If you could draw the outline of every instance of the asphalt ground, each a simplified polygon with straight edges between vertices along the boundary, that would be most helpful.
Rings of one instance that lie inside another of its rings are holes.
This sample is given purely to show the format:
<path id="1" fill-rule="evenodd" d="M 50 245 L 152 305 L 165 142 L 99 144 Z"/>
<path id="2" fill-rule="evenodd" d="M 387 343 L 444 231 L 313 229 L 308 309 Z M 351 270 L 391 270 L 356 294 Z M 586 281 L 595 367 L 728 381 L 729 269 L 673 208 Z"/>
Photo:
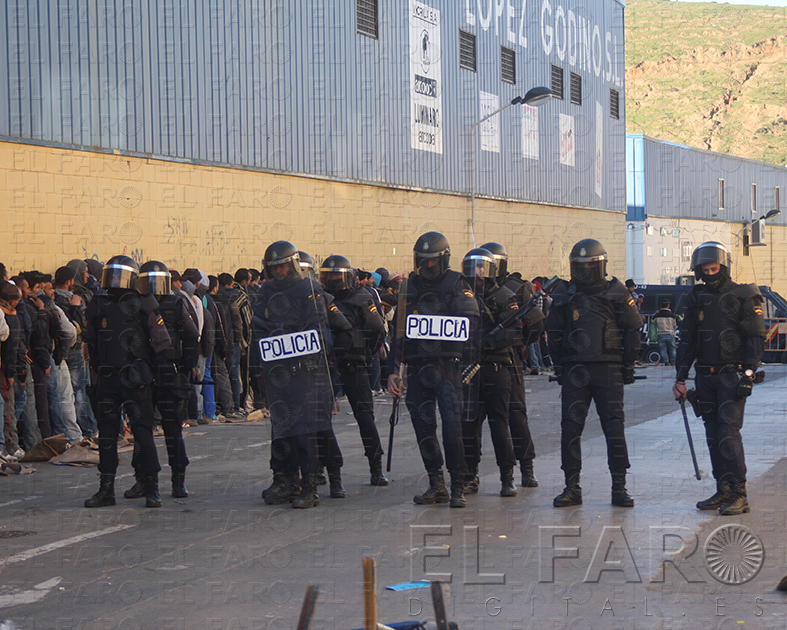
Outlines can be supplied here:
<path id="1" fill-rule="evenodd" d="M 129 453 L 119 467 L 116 507 L 87 510 L 81 505 L 97 488 L 97 470 L 36 464 L 36 474 L 0 478 L 0 620 L 22 629 L 226 629 L 295 630 L 307 585 L 320 585 L 313 630 L 347 630 L 363 626 L 362 560 L 367 556 L 376 560 L 378 615 L 382 623 L 435 617 L 428 588 L 392 591 L 386 586 L 420 580 L 450 581 L 449 618 L 464 628 L 550 629 L 787 628 L 787 595 L 773 588 L 787 572 L 787 512 L 783 502 L 787 470 L 785 366 L 766 366 L 767 377 L 747 403 L 743 434 L 749 473 L 750 514 L 732 518 L 695 510 L 695 502 L 713 493 L 714 482 L 694 479 L 681 413 L 670 394 L 674 371 L 664 366 L 638 370 L 649 377 L 626 388 L 627 435 L 632 463 L 629 486 L 637 505 L 630 510 L 611 506 L 605 444 L 595 412 L 589 418 L 583 440 L 583 506 L 554 510 L 552 500 L 564 485 L 559 458 L 559 387 L 544 376 L 526 377 L 530 421 L 537 447 L 536 472 L 542 486 L 502 499 L 487 429 L 485 435 L 481 490 L 464 510 L 414 505 L 412 500 L 427 484 L 406 411 L 397 427 L 390 486 L 371 488 L 357 428 L 345 401 L 333 423 L 345 457 L 345 499 L 322 498 L 321 506 L 307 510 L 264 505 L 259 494 L 269 483 L 270 427 L 264 423 L 218 424 L 189 428 L 186 443 L 192 462 L 187 471 L 188 500 L 169 497 L 169 469 L 162 471 L 162 509 L 144 509 L 144 500 L 124 500 L 121 492 L 133 483 Z M 688 413 L 701 468 L 710 469 L 700 421 Z M 386 441 L 391 397 L 377 399 L 377 427 Z M 158 439 L 160 460 L 165 461 L 162 439 Z"/>

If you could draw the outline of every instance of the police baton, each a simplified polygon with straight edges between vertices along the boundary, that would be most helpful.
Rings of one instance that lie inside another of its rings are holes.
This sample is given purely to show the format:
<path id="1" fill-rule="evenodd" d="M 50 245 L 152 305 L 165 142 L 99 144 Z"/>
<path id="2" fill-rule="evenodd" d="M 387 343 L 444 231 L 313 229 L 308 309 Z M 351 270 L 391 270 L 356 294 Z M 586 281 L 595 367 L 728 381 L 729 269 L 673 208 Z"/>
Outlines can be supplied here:
<path id="1" fill-rule="evenodd" d="M 647 376 L 645 375 L 635 375 L 634 378 L 636 380 L 647 380 Z M 558 377 L 553 375 L 550 375 L 548 380 L 550 381 L 548 382 L 556 382 L 558 381 Z"/>
<path id="2" fill-rule="evenodd" d="M 691 433 L 687 414 L 685 406 L 685 398 L 683 397 L 678 399 L 682 412 L 686 432 L 691 455 L 695 472 L 695 476 L 697 480 L 701 480 L 700 470 L 699 469 L 694 447 L 693 440 Z"/>
<path id="3" fill-rule="evenodd" d="M 399 418 L 398 414 L 398 410 L 401 396 L 395 396 L 393 400 L 393 406 L 389 421 L 390 428 L 389 433 L 388 447 L 386 472 L 391 472 L 392 454 L 392 449 L 395 427 L 398 423 Z"/>

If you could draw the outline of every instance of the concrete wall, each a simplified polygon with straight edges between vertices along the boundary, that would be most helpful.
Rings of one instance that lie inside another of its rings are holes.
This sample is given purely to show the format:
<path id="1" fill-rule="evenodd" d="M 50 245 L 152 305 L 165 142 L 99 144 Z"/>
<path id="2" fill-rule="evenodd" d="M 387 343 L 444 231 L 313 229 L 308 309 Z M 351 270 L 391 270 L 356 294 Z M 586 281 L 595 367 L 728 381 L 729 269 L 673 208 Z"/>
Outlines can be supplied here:
<path id="1" fill-rule="evenodd" d="M 0 198 L 6 201 L 0 215 L 6 242 L 0 258 L 12 272 L 35 268 L 48 273 L 72 258 L 94 257 L 104 262 L 114 254 L 127 253 L 140 262 L 155 258 L 179 270 L 192 265 L 214 274 L 244 266 L 260 268 L 264 249 L 273 241 L 286 238 L 319 260 L 333 253 L 346 254 L 357 267 L 373 269 L 381 265 L 403 273 L 412 267 L 412 244 L 419 234 L 433 229 L 443 232 L 452 243 L 453 267 L 458 268 L 462 256 L 472 246 L 468 230 L 470 203 L 465 197 L 158 160 L 11 143 L 0 143 Z M 509 250 L 512 269 L 522 271 L 525 276 L 568 274 L 567 254 L 575 241 L 591 236 L 603 242 L 610 255 L 610 273 L 626 279 L 626 226 L 624 214 L 562 207 L 476 199 L 476 238 L 479 245 L 488 240 L 501 241 Z"/>

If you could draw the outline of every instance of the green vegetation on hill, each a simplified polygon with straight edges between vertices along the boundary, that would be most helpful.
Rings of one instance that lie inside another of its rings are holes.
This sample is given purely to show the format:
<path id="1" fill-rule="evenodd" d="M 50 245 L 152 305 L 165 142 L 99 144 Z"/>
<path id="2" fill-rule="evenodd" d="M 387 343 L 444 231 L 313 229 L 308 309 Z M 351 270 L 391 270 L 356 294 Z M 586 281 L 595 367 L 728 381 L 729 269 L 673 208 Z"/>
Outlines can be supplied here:
<path id="1" fill-rule="evenodd" d="M 659 0 L 627 0 L 625 13 L 626 35 L 626 111 L 628 132 L 645 134 L 655 138 L 776 164 L 787 165 L 787 8 L 762 7 L 708 3 L 682 3 Z"/>

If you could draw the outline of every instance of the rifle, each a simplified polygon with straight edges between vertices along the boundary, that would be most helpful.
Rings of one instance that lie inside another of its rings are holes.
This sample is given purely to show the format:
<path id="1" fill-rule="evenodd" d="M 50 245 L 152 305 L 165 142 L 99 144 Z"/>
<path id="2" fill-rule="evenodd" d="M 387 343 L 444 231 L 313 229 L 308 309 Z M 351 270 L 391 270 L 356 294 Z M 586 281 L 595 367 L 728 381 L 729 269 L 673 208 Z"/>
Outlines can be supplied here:
<path id="1" fill-rule="evenodd" d="M 404 394 L 405 382 L 405 366 L 403 362 L 404 346 L 404 336 L 406 316 L 406 294 L 408 287 L 408 279 L 402 281 L 398 298 L 396 318 L 396 358 L 399 368 L 398 382 L 402 388 L 399 396 L 394 396 L 392 412 L 389 418 L 389 434 L 387 458 L 386 472 L 391 472 L 392 454 L 392 450 L 395 427 L 398 423 L 399 419 L 399 406 L 401 398 Z"/>
<path id="2" fill-rule="evenodd" d="M 559 277 L 555 275 L 544 284 L 539 291 L 532 295 L 528 302 L 506 317 L 481 339 L 481 342 L 494 336 L 502 330 L 525 317 L 536 305 L 538 299 L 545 296 L 554 289 L 560 281 Z M 480 363 L 474 361 L 463 370 L 462 375 L 462 382 L 467 385 L 481 368 Z"/>

